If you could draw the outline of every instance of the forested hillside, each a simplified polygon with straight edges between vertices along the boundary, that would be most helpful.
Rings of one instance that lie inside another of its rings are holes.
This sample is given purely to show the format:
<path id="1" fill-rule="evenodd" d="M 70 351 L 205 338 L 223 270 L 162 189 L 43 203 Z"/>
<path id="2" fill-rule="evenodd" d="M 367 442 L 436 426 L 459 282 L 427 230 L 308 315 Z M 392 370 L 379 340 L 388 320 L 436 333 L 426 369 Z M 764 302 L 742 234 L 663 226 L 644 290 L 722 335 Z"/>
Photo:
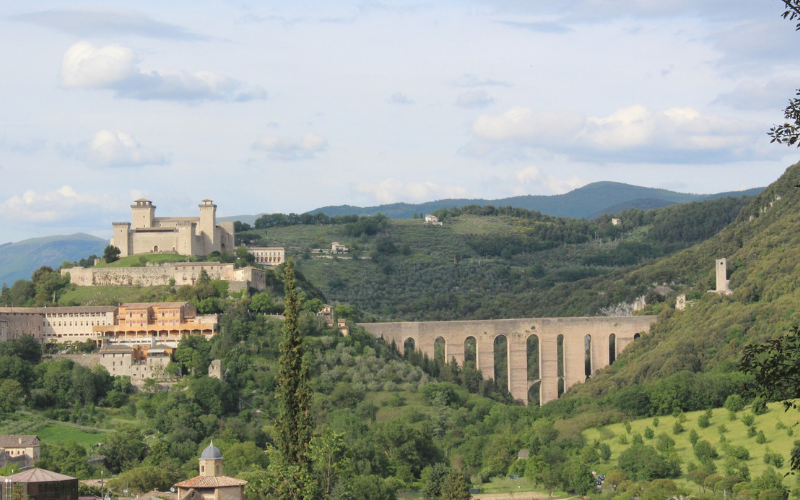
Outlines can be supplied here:
<path id="1" fill-rule="evenodd" d="M 586 283 L 587 288 L 596 291 L 610 287 L 617 289 L 655 282 L 680 283 L 680 288 L 694 303 L 685 311 L 675 311 L 671 295 L 651 333 L 630 348 L 620 362 L 598 375 L 595 379 L 573 391 L 577 395 L 613 394 L 618 387 L 617 398 L 642 402 L 638 414 L 653 413 L 655 406 L 684 405 L 685 394 L 675 394 L 671 400 L 652 405 L 653 396 L 637 384 L 656 383 L 670 377 L 689 377 L 696 373 L 727 373 L 735 370 L 743 345 L 785 334 L 791 327 L 800 325 L 800 293 L 798 289 L 800 234 L 796 229 L 800 219 L 800 193 L 796 187 L 800 182 L 800 165 L 791 167 L 741 212 L 733 224 L 704 242 L 624 275 L 612 283 L 596 281 Z M 720 257 L 728 258 L 731 296 L 723 296 L 706 292 L 714 288 L 713 261 Z M 642 396 L 631 397 L 634 392 Z"/>
<path id="2" fill-rule="evenodd" d="M 628 270 L 711 237 L 735 219 L 751 198 L 741 197 L 694 202 L 652 210 L 631 209 L 617 214 L 623 223 L 614 226 L 610 214 L 593 220 L 554 217 L 523 209 L 474 205 L 437 211 L 444 224 L 427 226 L 421 219 L 395 220 L 380 217 L 346 217 L 265 215 L 256 222 L 260 228 L 237 233 L 238 240 L 263 245 L 286 246 L 289 254 L 298 255 L 297 267 L 322 290 L 329 300 L 357 306 L 365 319 L 406 320 L 488 319 L 505 317 L 591 315 L 649 293 L 649 302 L 660 300 L 650 282 L 613 290 L 607 294 L 587 294 L 582 280 L 596 276 L 598 281 L 615 280 Z M 335 256 L 312 253 L 329 247 L 334 240 L 351 247 L 348 254 Z"/>

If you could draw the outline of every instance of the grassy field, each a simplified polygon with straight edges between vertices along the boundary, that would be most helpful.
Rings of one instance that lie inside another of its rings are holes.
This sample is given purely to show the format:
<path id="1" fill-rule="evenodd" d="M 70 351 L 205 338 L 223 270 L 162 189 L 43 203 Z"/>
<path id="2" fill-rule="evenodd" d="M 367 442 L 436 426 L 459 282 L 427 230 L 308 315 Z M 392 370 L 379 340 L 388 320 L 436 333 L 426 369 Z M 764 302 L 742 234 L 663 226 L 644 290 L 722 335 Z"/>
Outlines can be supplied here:
<path id="1" fill-rule="evenodd" d="M 87 432 L 83 430 L 65 426 L 60 424 L 50 423 L 38 430 L 37 434 L 42 442 L 47 443 L 71 441 L 75 441 L 87 447 L 95 445 L 104 439 L 105 433 L 100 432 L 94 433 Z"/>
<path id="2" fill-rule="evenodd" d="M 782 475 L 789 471 L 789 455 L 795 439 L 800 439 L 800 435 L 792 436 L 792 426 L 800 419 L 800 415 L 793 411 L 785 412 L 780 404 L 770 404 L 767 413 L 755 416 L 753 427 L 758 431 L 763 431 L 767 441 L 762 444 L 756 443 L 756 437 L 748 437 L 747 427 L 742 421 L 743 416 L 751 413 L 749 409 L 738 412 L 735 420 L 730 420 L 728 411 L 721 408 L 713 410 L 710 427 L 700 428 L 697 421 L 704 411 L 685 413 L 686 420 L 683 424 L 684 432 L 677 434 L 672 433 L 676 418 L 671 416 L 660 417 L 657 428 L 652 418 L 630 421 L 631 433 L 627 433 L 624 424 L 614 424 L 584 431 L 583 435 L 587 443 L 598 441 L 609 445 L 612 452 L 610 462 L 596 466 L 599 475 L 617 467 L 616 461 L 629 444 L 620 444 L 620 437 L 625 435 L 630 444 L 634 433 L 644 434 L 645 428 L 650 427 L 656 436 L 664 432 L 676 441 L 675 449 L 682 461 L 683 478 L 685 482 L 686 465 L 690 462 L 698 463 L 688 436 L 693 428 L 698 434 L 700 439 L 709 441 L 718 451 L 719 457 L 715 462 L 719 473 L 724 474 L 725 452 L 720 437 L 719 426 L 724 426 L 727 430 L 724 434 L 726 443 L 733 446 L 743 446 L 750 452 L 750 458 L 746 461 L 752 477 L 759 476 L 768 466 L 763 462 L 764 453 L 769 450 L 780 453 L 785 459 L 784 467 L 777 471 Z M 655 445 L 655 439 L 645 439 L 645 444 Z M 794 479 L 787 478 L 785 484 L 794 486 Z"/>

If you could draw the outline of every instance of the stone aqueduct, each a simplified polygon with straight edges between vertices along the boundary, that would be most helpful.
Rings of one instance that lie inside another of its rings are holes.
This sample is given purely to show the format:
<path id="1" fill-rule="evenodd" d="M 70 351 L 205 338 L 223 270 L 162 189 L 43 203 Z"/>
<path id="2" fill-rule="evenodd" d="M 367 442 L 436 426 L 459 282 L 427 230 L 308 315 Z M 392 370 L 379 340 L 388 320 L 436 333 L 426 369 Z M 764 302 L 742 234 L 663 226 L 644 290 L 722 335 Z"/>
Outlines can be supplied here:
<path id="1" fill-rule="evenodd" d="M 443 338 L 445 359 L 449 361 L 454 357 L 460 366 L 465 362 L 465 344 L 470 337 L 474 338 L 476 367 L 483 373 L 484 378 L 495 377 L 494 360 L 495 339 L 505 335 L 507 349 L 508 389 L 513 397 L 528 404 L 530 386 L 539 383 L 540 405 L 559 397 L 559 381 L 563 379 L 563 391 L 587 378 L 587 356 L 590 361 L 590 375 L 610 364 L 620 352 L 642 334 L 648 331 L 656 316 L 539 318 L 469 321 L 368 323 L 360 325 L 375 336 L 384 338 L 388 342 L 394 341 L 401 351 L 408 340 L 413 339 L 415 348 L 433 358 L 437 339 Z M 538 339 L 539 379 L 528 381 L 528 339 L 533 335 Z M 562 346 L 562 359 L 558 360 L 559 342 Z M 587 336 L 591 350 L 587 353 Z"/>

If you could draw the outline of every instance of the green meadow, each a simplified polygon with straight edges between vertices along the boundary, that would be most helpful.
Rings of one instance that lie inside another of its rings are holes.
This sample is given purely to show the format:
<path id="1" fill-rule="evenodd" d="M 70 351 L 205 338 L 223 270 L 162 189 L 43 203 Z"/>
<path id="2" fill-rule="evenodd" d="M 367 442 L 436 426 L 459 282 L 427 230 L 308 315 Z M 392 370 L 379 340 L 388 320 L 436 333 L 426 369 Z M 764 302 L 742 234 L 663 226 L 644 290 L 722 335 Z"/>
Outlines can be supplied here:
<path id="1" fill-rule="evenodd" d="M 747 415 L 753 415 L 749 407 L 736 413 L 736 420 L 731 420 L 729 411 L 723 408 L 713 409 L 709 427 L 700 428 L 697 420 L 706 412 L 702 411 L 684 413 L 686 419 L 682 424 L 684 432 L 675 433 L 673 427 L 680 417 L 668 416 L 658 417 L 658 426 L 652 418 L 629 421 L 630 433 L 626 428 L 624 422 L 586 430 L 582 433 L 586 442 L 590 444 L 596 441 L 609 444 L 612 453 L 610 460 L 597 466 L 597 474 L 604 474 L 609 470 L 617 468 L 617 460 L 622 452 L 629 447 L 636 433 L 644 437 L 644 444 L 654 446 L 659 434 L 665 433 L 675 441 L 675 451 L 681 459 L 682 475 L 679 481 L 688 482 L 686 478 L 687 466 L 690 462 L 700 463 L 695 455 L 689 437 L 692 430 L 696 431 L 700 440 L 705 440 L 715 447 L 719 455 L 715 462 L 719 473 L 723 473 L 726 455 L 725 445 L 741 446 L 749 451 L 750 457 L 746 462 L 752 477 L 759 476 L 769 466 L 763 462 L 766 451 L 778 452 L 784 459 L 784 466 L 776 471 L 781 474 L 789 473 L 789 456 L 795 439 L 800 439 L 800 432 L 795 436 L 798 427 L 793 427 L 800 419 L 800 414 L 793 410 L 785 411 L 780 403 L 769 404 L 767 413 L 754 416 L 753 426 L 757 432 L 762 431 L 767 441 L 758 444 L 756 436 L 748 436 L 748 426 L 741 420 Z M 648 427 L 653 431 L 654 437 L 649 439 L 645 437 L 645 431 Z M 791 478 L 786 478 L 784 483 L 793 487 Z"/>

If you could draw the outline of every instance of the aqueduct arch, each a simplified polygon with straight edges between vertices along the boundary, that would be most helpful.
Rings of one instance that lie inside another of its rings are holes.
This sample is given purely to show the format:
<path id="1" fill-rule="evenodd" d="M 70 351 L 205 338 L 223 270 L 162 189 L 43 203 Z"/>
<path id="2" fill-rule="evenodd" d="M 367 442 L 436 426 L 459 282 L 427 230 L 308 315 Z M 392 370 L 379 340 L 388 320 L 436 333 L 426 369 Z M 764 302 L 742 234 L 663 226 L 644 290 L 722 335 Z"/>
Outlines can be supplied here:
<path id="1" fill-rule="evenodd" d="M 586 379 L 586 363 L 585 338 L 588 334 L 591 339 L 590 361 L 592 374 L 597 370 L 609 365 L 609 361 L 615 359 L 624 348 L 649 329 L 656 320 L 656 316 L 636 316 L 630 317 L 527 318 L 519 319 L 436 322 L 414 322 L 368 323 L 361 324 L 368 332 L 389 342 L 394 341 L 400 350 L 410 338 L 418 350 L 434 358 L 434 342 L 439 336 L 445 340 L 445 349 L 447 362 L 454 358 L 462 367 L 465 360 L 465 342 L 468 337 L 474 337 L 476 346 L 476 367 L 488 378 L 494 375 L 494 342 L 496 337 L 503 335 L 507 338 L 508 360 L 508 389 L 514 398 L 528 403 L 528 391 L 533 383 L 539 383 L 540 405 L 558 398 L 559 372 L 557 337 L 563 336 L 563 378 L 564 390 Z M 528 362 L 527 339 L 534 334 L 538 337 L 539 369 L 540 382 L 528 381 Z"/>

